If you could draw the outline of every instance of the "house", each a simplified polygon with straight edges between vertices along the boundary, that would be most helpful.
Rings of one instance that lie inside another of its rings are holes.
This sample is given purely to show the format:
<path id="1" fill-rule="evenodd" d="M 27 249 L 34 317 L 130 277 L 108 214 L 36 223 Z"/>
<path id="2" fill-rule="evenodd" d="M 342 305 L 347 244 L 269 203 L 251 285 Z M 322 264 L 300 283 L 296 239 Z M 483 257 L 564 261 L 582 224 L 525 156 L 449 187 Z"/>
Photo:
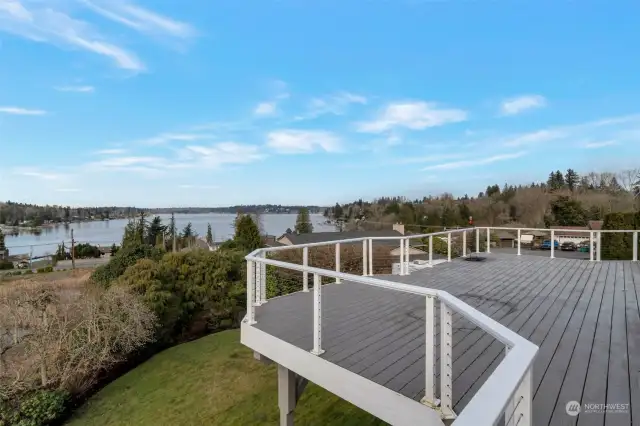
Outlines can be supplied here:
<path id="1" fill-rule="evenodd" d="M 602 229 L 603 221 L 589 221 L 587 226 L 553 226 L 550 228 L 554 230 L 554 238 L 561 244 L 568 242 L 579 243 L 590 239 L 590 231 L 598 231 Z"/>
<path id="2" fill-rule="evenodd" d="M 548 239 L 550 234 L 542 231 L 532 231 L 521 233 L 521 244 L 526 246 L 529 245 L 534 245 L 534 243 L 540 244 L 546 239 Z"/>
<path id="3" fill-rule="evenodd" d="M 514 235 L 507 231 L 503 230 L 497 230 L 494 234 L 498 240 L 497 245 L 498 248 L 511 248 L 515 247 L 517 239 Z"/>
<path id="4" fill-rule="evenodd" d="M 294 245 L 315 243 L 337 241 L 349 239 L 364 238 L 374 238 L 374 246 L 388 246 L 390 256 L 400 256 L 401 250 L 399 240 L 395 239 L 375 240 L 375 238 L 394 237 L 402 237 L 404 234 L 404 225 L 395 223 L 392 230 L 357 231 L 337 232 L 325 232 L 298 234 L 299 233 L 286 233 L 279 237 L 273 244 L 288 245 Z M 426 255 L 425 251 L 419 249 L 411 246 L 409 252 L 410 256 L 421 255 Z M 342 243 L 345 244 L 363 244 L 360 242 L 354 242 L 352 243 Z"/>
<path id="5" fill-rule="evenodd" d="M 273 235 L 265 235 L 263 238 L 263 244 L 267 247 L 274 247 L 283 246 L 286 245 L 277 241 L 277 237 Z"/>

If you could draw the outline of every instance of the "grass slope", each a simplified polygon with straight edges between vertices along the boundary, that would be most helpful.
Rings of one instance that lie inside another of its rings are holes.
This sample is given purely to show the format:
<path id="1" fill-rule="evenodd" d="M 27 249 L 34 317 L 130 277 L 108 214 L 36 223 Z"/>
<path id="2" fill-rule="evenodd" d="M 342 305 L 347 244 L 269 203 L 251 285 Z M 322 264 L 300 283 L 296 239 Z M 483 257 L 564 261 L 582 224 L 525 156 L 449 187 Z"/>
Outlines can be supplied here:
<path id="1" fill-rule="evenodd" d="M 212 335 L 166 350 L 107 386 L 87 402 L 67 424 L 71 426 L 166 425 L 273 425 L 279 423 L 279 414 L 277 402 L 277 378 L 275 365 L 267 366 L 253 359 L 252 352 L 239 343 L 239 330 L 231 330 Z M 308 385 L 295 411 L 296 425 L 353 425 L 364 426 L 385 424 L 376 418 L 313 384 Z"/>

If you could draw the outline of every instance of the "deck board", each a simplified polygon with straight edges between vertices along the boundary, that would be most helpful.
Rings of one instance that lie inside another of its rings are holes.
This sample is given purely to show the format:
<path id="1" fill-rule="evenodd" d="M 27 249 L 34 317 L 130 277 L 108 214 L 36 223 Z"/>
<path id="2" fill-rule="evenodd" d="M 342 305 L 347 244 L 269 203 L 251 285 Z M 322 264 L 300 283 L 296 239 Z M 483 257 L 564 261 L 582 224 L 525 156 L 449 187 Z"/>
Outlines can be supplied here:
<path id="1" fill-rule="evenodd" d="M 632 426 L 632 420 L 640 421 L 640 266 L 631 262 L 592 262 L 574 259 L 550 259 L 538 256 L 490 254 L 484 262 L 468 262 L 456 260 L 404 276 L 377 276 L 384 279 L 418 286 L 445 290 L 541 347 L 534 364 L 533 385 L 534 425 L 567 425 Z M 424 395 L 425 330 L 424 325 L 425 297 L 349 282 L 323 286 L 323 358 L 417 401 Z M 462 410 L 503 358 L 504 346 L 477 327 L 454 312 L 453 319 L 453 391 L 455 411 Z M 312 347 L 312 317 L 313 293 L 300 292 L 274 299 L 256 309 L 256 327 L 306 350 Z M 626 413 L 590 413 L 571 418 L 565 411 L 565 403 L 572 400 L 588 403 L 629 403 L 631 407 Z M 439 341 L 439 308 L 436 302 L 436 345 Z M 436 368 L 439 364 L 439 351 L 436 347 Z"/>

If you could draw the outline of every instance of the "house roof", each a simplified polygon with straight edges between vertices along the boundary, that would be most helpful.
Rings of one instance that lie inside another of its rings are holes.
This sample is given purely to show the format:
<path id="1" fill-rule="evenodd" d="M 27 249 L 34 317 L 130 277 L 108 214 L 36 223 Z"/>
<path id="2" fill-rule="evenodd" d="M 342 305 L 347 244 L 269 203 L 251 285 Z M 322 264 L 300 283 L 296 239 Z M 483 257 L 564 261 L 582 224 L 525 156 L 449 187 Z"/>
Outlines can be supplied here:
<path id="1" fill-rule="evenodd" d="M 551 229 L 553 229 L 556 236 L 568 236 L 583 237 L 587 238 L 589 234 L 590 229 L 586 226 L 552 226 Z"/>
<path id="2" fill-rule="evenodd" d="M 514 235 L 507 231 L 503 230 L 498 230 L 495 234 L 499 239 L 504 240 L 513 240 L 517 238 Z"/>
<path id="3" fill-rule="evenodd" d="M 287 233 L 281 236 L 278 240 L 286 237 L 293 245 L 343 240 L 345 239 L 366 238 L 389 237 L 399 237 L 403 236 L 400 232 L 393 230 L 377 230 L 375 231 L 359 231 L 337 232 L 323 232 L 299 234 L 291 233 Z M 382 240 L 376 241 L 376 245 L 380 243 L 399 246 L 398 240 Z"/>
<path id="4" fill-rule="evenodd" d="M 592 220 L 588 222 L 588 227 L 592 230 L 602 230 L 603 225 L 604 221 L 600 220 Z"/>

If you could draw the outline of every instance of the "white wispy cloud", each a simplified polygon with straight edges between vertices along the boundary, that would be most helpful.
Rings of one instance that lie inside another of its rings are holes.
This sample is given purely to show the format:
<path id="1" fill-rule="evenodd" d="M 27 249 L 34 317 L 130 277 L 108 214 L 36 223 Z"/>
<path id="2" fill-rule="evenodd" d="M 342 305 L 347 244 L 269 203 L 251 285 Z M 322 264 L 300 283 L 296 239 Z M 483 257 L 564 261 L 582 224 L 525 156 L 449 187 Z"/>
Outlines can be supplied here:
<path id="1" fill-rule="evenodd" d="M 80 192 L 80 189 L 76 188 L 55 188 L 54 191 L 59 192 L 68 192 L 66 193 Z"/>
<path id="2" fill-rule="evenodd" d="M 396 159 L 391 161 L 392 163 L 397 164 L 408 164 L 423 163 L 427 163 L 457 159 L 463 157 L 468 154 L 457 153 L 452 154 L 435 154 L 423 156 L 416 156 Z"/>
<path id="3" fill-rule="evenodd" d="M 215 136 L 211 134 L 197 133 L 163 133 L 156 136 L 138 141 L 138 143 L 149 145 L 160 145 L 175 141 L 180 142 L 190 142 L 204 140 L 209 140 L 214 139 Z"/>
<path id="4" fill-rule="evenodd" d="M 81 86 L 57 86 L 53 88 L 56 90 L 62 92 L 68 92 L 89 93 L 93 93 L 96 89 L 92 86 L 87 85 L 83 85 Z"/>
<path id="5" fill-rule="evenodd" d="M 55 4 L 48 4 L 44 2 L 30 2 L 14 0 L 1 0 L 0 5 L 0 30 L 9 33 L 37 42 L 82 50 L 106 57 L 115 62 L 118 67 L 134 71 L 140 71 L 144 69 L 144 65 L 135 54 L 113 43 L 107 42 L 105 36 L 101 34 L 87 22 L 73 18 L 64 12 L 54 9 Z"/>
<path id="6" fill-rule="evenodd" d="M 609 146 L 617 145 L 618 143 L 617 141 L 613 140 L 607 140 L 609 141 L 591 142 L 587 143 L 583 146 L 588 149 L 594 149 L 601 148 Z"/>
<path id="7" fill-rule="evenodd" d="M 546 129 L 518 135 L 508 139 L 504 144 L 506 146 L 512 146 L 512 147 L 536 144 L 562 138 L 566 136 L 567 132 L 561 129 Z"/>
<path id="8" fill-rule="evenodd" d="M 125 149 L 118 148 L 114 148 L 112 149 L 106 149 L 95 151 L 94 154 L 99 155 L 120 155 L 126 153 Z"/>
<path id="9" fill-rule="evenodd" d="M 15 115 L 43 115 L 47 114 L 47 111 L 38 109 L 30 109 L 18 107 L 10 106 L 0 106 L 0 113 Z"/>
<path id="10" fill-rule="evenodd" d="M 513 153 L 501 154 L 483 158 L 479 158 L 468 160 L 464 160 L 444 163 L 428 166 L 422 169 L 423 171 L 434 170 L 448 170 L 471 167 L 490 164 L 494 163 L 518 158 L 528 154 L 525 152 L 517 152 Z"/>
<path id="11" fill-rule="evenodd" d="M 59 181 L 67 178 L 68 176 L 62 173 L 57 173 L 49 171 L 44 171 L 34 168 L 17 168 L 19 169 L 14 169 L 13 173 L 21 176 L 33 178 L 45 181 Z"/>
<path id="12" fill-rule="evenodd" d="M 148 33 L 164 35 L 181 38 L 188 38 L 197 35 L 196 31 L 190 24 L 159 14 L 126 1 L 120 0 L 81 0 L 79 1 L 92 10 L 106 18 L 124 25 L 138 31 Z"/>
<path id="13" fill-rule="evenodd" d="M 502 102 L 500 110 L 502 115 L 515 115 L 530 109 L 539 108 L 546 106 L 547 102 L 543 96 L 539 95 L 525 95 L 505 100 Z"/>
<path id="14" fill-rule="evenodd" d="M 368 100 L 365 96 L 355 94 L 347 92 L 340 92 L 329 96 L 312 98 L 307 106 L 308 112 L 296 117 L 296 120 L 312 119 L 320 116 L 329 114 L 336 115 L 343 115 L 351 104 L 359 104 L 363 105 L 367 104 Z"/>
<path id="15" fill-rule="evenodd" d="M 330 132 L 315 130 L 302 130 L 287 129 L 270 132 L 267 136 L 267 146 L 277 152 L 284 154 L 305 154 L 314 152 L 320 150 L 327 152 L 339 152 L 342 148 L 342 144 L 340 138 Z"/>
<path id="16" fill-rule="evenodd" d="M 189 145 L 178 151 L 181 164 L 185 167 L 196 168 L 200 167 L 209 168 L 215 168 L 231 164 L 248 164 L 265 158 L 265 156 L 256 145 L 243 144 L 235 142 L 222 142 L 207 146 Z"/>
<path id="17" fill-rule="evenodd" d="M 377 118 L 371 121 L 356 123 L 356 128 L 359 132 L 372 133 L 380 133 L 395 128 L 407 128 L 413 130 L 420 130 L 432 127 L 440 126 L 451 123 L 461 122 L 467 120 L 467 114 L 465 110 L 441 108 L 435 103 L 419 102 L 397 102 L 389 104 L 379 115 Z"/>
<path id="18" fill-rule="evenodd" d="M 277 110 L 277 106 L 276 102 L 263 102 L 259 104 L 258 104 L 254 110 L 254 114 L 258 116 L 270 116 L 275 114 Z"/>

